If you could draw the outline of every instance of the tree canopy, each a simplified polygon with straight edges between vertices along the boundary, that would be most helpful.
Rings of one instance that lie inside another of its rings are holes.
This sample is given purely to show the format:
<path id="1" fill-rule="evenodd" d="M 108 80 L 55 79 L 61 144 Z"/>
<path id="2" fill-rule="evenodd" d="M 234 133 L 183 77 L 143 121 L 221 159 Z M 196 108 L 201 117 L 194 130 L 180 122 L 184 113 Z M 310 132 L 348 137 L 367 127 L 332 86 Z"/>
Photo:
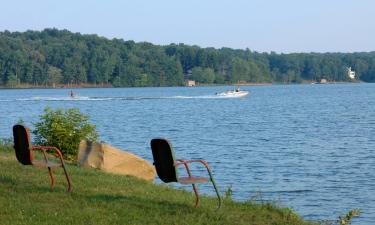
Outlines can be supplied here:
<path id="1" fill-rule="evenodd" d="M 185 79 L 194 79 L 200 83 L 211 84 L 224 84 L 242 82 L 298 83 L 305 80 L 312 81 L 318 81 L 323 78 L 332 81 L 349 81 L 346 70 L 348 66 L 356 71 L 357 79 L 366 82 L 375 82 L 375 52 L 347 53 L 294 53 L 290 54 L 262 53 L 246 50 L 223 48 L 219 49 L 211 48 L 204 48 L 182 44 L 173 44 L 162 46 L 145 42 L 137 43 L 120 39 L 108 39 L 94 35 L 84 35 L 66 30 L 53 29 L 38 31 L 14 32 L 5 31 L 0 33 L 0 85 L 13 87 L 20 83 L 50 86 L 57 84 L 82 84 L 105 85 L 118 87 L 139 86 L 176 86 L 183 85 Z"/>

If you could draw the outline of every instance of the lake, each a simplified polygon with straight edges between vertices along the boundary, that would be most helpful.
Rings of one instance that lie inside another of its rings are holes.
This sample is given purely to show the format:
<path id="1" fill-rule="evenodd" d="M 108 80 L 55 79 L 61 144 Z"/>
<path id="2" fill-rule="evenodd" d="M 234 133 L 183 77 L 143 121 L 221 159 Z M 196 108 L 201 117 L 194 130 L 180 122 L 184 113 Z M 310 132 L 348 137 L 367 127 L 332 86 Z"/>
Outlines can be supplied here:
<path id="1" fill-rule="evenodd" d="M 96 125 L 102 141 L 131 152 L 151 161 L 150 140 L 155 137 L 164 137 L 169 139 L 174 146 L 178 158 L 202 158 L 210 163 L 220 190 L 223 194 L 231 185 L 234 199 L 244 201 L 253 199 L 267 201 L 273 201 L 282 206 L 291 207 L 307 219 L 334 219 L 351 209 L 360 208 L 363 214 L 353 224 L 375 224 L 375 84 L 328 84 L 326 85 L 293 85 L 243 86 L 243 90 L 251 91 L 251 94 L 243 98 L 224 98 L 215 96 L 215 92 L 221 92 L 233 87 L 218 86 L 214 87 L 196 87 L 89 89 L 73 89 L 77 96 L 73 100 L 69 96 L 69 89 L 36 89 L 0 90 L 0 137 L 12 137 L 11 126 L 21 119 L 32 129 L 32 123 L 38 121 L 46 106 L 68 108 L 76 107 L 90 115 L 90 121 Z M 203 193 L 215 195 L 210 186 L 205 185 L 201 186 Z"/>

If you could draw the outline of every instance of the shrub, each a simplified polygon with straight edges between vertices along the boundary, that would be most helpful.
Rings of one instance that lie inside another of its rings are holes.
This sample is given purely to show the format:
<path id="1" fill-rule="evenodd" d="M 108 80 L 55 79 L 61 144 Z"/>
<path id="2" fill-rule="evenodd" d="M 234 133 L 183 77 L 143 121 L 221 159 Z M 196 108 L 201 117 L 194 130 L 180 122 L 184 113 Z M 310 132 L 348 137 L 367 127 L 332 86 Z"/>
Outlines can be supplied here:
<path id="1" fill-rule="evenodd" d="M 36 144 L 52 146 L 59 148 L 65 159 L 75 160 L 77 157 L 79 142 L 84 139 L 91 141 L 96 141 L 98 137 L 98 133 L 96 131 L 96 127 L 88 122 L 89 117 L 75 108 L 65 110 L 60 108 L 55 110 L 55 111 L 48 107 L 44 108 L 44 114 L 40 116 L 40 120 L 41 121 L 34 123 L 35 129 L 33 132 Z"/>
<path id="2" fill-rule="evenodd" d="M 229 200 L 233 200 L 232 199 L 233 194 L 232 185 L 229 185 L 227 188 L 227 190 L 225 192 L 224 198 Z"/>
<path id="3" fill-rule="evenodd" d="M 0 151 L 6 151 L 8 152 L 13 151 L 13 140 L 9 138 L 0 138 Z"/>
<path id="4" fill-rule="evenodd" d="M 355 209 L 348 211 L 349 212 L 345 215 L 343 215 L 339 216 L 339 221 L 338 221 L 340 225 L 348 225 L 352 224 L 352 220 L 354 217 L 358 217 L 360 214 L 360 210 L 358 209 Z"/>

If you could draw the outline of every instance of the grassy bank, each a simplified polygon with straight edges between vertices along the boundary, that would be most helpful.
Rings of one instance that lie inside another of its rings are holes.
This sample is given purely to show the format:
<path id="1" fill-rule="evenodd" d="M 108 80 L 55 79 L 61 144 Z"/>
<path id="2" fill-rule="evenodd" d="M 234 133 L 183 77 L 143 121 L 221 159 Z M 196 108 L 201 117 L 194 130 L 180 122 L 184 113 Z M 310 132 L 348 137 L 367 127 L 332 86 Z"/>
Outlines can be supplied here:
<path id="1" fill-rule="evenodd" d="M 49 177 L 46 169 L 40 169 L 30 166 L 24 166 L 17 162 L 13 151 L 5 150 L 0 147 L 0 224 L 115 224 L 286 224 L 313 224 L 303 220 L 289 209 L 278 208 L 270 204 L 240 203 L 225 199 L 222 209 L 216 211 L 216 198 L 205 197 L 201 199 L 201 205 L 198 209 L 193 208 L 194 198 L 193 193 L 173 189 L 165 185 L 157 185 L 131 177 L 108 174 L 97 170 L 80 168 L 74 165 L 68 164 L 68 170 L 71 175 L 73 183 L 73 193 L 67 193 L 64 177 L 60 169 L 56 170 L 56 187 L 54 192 L 49 190 Z"/>

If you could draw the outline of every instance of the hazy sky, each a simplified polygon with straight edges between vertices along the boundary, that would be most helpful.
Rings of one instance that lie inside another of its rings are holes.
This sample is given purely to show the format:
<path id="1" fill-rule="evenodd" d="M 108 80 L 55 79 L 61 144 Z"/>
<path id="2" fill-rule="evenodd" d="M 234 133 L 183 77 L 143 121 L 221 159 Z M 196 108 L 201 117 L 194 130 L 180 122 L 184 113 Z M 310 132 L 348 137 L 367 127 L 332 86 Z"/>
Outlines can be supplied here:
<path id="1" fill-rule="evenodd" d="M 266 52 L 274 51 L 287 53 L 292 52 L 344 52 L 375 51 L 375 0 L 183 0 L 63 0 L 59 1 L 47 0 L 12 0 L 6 1 L 0 0 L 0 30 L 18 31 L 37 30 L 55 27 L 85 34 L 95 34 L 109 38 L 121 38 L 125 40 L 144 41 L 159 44 L 182 43 L 204 47 L 227 47 L 244 49 L 248 48 L 255 51 Z"/>

